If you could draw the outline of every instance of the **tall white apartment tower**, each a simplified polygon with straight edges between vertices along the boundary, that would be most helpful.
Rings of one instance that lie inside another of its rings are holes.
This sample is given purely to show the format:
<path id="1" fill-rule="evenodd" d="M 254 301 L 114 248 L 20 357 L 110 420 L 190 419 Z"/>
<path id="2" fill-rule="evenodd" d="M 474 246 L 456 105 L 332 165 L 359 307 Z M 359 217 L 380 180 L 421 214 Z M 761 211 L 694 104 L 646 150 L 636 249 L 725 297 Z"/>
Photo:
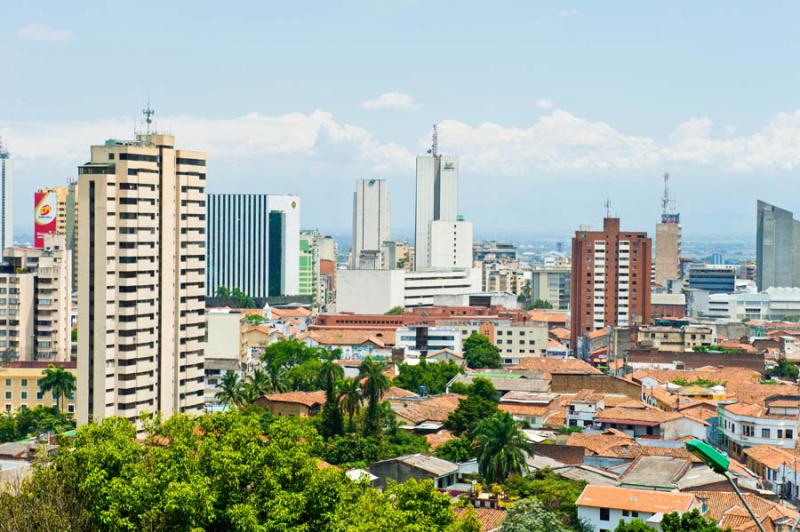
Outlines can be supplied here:
<path id="1" fill-rule="evenodd" d="M 13 245 L 13 163 L 9 153 L 3 144 L 2 138 L 0 136 L 0 251 Z"/>
<path id="2" fill-rule="evenodd" d="M 116 415 L 137 422 L 143 412 L 160 412 L 165 418 L 179 412 L 202 413 L 204 398 L 205 303 L 206 155 L 201 152 L 176 149 L 174 136 L 147 132 L 130 141 L 111 140 L 91 147 L 91 160 L 79 167 L 78 262 L 78 358 L 77 417 L 79 425 Z"/>
<path id="3" fill-rule="evenodd" d="M 457 156 L 444 156 L 438 153 L 438 135 L 434 125 L 432 148 L 429 155 L 416 157 L 416 207 L 415 236 L 416 270 L 429 269 L 432 265 L 430 248 L 431 230 L 432 222 L 438 220 L 456 220 L 458 215 L 458 169 L 459 161 Z"/>
<path id="4" fill-rule="evenodd" d="M 269 296 L 292 296 L 300 294 L 299 281 L 300 271 L 300 198 L 296 195 L 268 195 L 267 200 L 268 222 L 268 244 L 267 257 Z"/>
<path id="5" fill-rule="evenodd" d="M 362 268 L 361 260 L 362 252 L 366 251 L 379 256 L 383 243 L 390 240 L 389 194 L 387 181 L 382 179 L 357 179 L 354 197 L 354 202 L 351 268 L 356 269 Z"/>

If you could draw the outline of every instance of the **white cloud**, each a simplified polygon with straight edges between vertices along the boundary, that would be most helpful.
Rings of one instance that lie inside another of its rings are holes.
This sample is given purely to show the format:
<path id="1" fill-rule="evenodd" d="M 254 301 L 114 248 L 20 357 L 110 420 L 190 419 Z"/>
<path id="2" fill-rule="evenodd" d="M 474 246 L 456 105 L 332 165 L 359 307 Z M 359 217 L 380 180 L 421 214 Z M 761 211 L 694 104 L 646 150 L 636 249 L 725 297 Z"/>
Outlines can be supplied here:
<path id="1" fill-rule="evenodd" d="M 378 109 L 387 110 L 418 110 L 419 106 L 412 97 L 406 94 L 398 92 L 389 92 L 383 94 L 376 98 L 371 100 L 362 101 L 360 104 L 361 109 L 374 110 Z"/>
<path id="2" fill-rule="evenodd" d="M 566 10 L 562 10 L 559 12 L 559 16 L 564 17 L 568 17 L 576 15 L 579 12 L 575 9 L 564 9 Z"/>
<path id="3" fill-rule="evenodd" d="M 547 99 L 540 99 L 536 101 L 536 106 L 541 109 L 549 109 L 553 108 L 554 104 L 551 100 Z"/>
<path id="4" fill-rule="evenodd" d="M 253 113 L 238 117 L 217 119 L 191 116 L 165 117 L 155 121 L 158 128 L 175 134 L 180 145 L 208 152 L 210 157 L 245 158 L 252 156 L 272 156 L 303 157 L 311 160 L 331 157 L 334 152 L 346 154 L 348 158 L 361 162 L 378 171 L 394 171 L 413 168 L 413 154 L 398 144 L 380 142 L 365 128 L 337 122 L 330 113 L 318 110 L 308 114 L 299 112 L 270 116 Z M 15 157 L 28 160 L 81 161 L 87 157 L 89 146 L 100 143 L 109 138 L 130 138 L 137 124 L 134 119 L 109 119 L 90 122 L 56 123 L 9 123 L 0 130 L 0 134 L 7 139 Z"/>
<path id="5" fill-rule="evenodd" d="M 72 32 L 68 30 L 60 29 L 54 27 L 48 24 L 41 24 L 35 23 L 20 27 L 17 31 L 17 36 L 23 40 L 39 42 L 64 42 L 72 39 Z"/>

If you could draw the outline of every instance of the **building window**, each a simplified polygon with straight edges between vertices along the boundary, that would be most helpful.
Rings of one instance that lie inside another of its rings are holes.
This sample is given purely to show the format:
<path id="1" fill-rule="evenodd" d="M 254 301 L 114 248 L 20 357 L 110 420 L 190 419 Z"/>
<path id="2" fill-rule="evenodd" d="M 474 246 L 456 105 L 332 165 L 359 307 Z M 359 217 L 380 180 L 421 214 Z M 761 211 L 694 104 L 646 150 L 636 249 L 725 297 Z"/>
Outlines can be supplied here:
<path id="1" fill-rule="evenodd" d="M 600 520 L 603 521 L 609 521 L 610 519 L 610 510 L 607 508 L 600 508 Z"/>
<path id="2" fill-rule="evenodd" d="M 769 438 L 770 436 L 770 429 L 768 428 L 762 428 L 761 433 L 761 437 L 764 438 Z"/>
<path id="3" fill-rule="evenodd" d="M 23 387 L 27 387 L 28 385 L 28 380 L 26 379 L 21 379 L 21 386 Z"/>
<path id="4" fill-rule="evenodd" d="M 785 438 L 788 439 L 793 439 L 793 430 L 791 429 L 786 429 L 785 432 Z"/>
<path id="5" fill-rule="evenodd" d="M 26 391 L 22 391 L 21 394 L 21 399 L 23 400 L 27 400 L 28 396 L 27 392 Z"/>

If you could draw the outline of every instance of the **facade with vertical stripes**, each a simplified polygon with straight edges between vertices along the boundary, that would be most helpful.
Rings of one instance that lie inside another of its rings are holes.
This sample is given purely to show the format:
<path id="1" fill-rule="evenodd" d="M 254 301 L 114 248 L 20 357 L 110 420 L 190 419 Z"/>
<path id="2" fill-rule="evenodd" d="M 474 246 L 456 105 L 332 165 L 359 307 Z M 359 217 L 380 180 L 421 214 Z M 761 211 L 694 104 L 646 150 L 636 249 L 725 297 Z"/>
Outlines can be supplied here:
<path id="1" fill-rule="evenodd" d="M 268 268 L 268 242 L 269 214 L 267 204 L 267 194 L 208 194 L 207 242 L 207 296 L 214 296 L 219 287 L 236 288 L 256 299 L 269 297 Z"/>

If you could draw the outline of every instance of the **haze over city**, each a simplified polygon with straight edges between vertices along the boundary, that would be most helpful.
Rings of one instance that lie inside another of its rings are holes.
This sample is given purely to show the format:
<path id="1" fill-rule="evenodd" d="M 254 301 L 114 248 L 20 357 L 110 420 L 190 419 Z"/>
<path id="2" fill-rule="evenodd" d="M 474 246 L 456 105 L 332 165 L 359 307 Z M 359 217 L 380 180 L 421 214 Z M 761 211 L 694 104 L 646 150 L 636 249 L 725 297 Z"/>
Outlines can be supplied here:
<path id="1" fill-rule="evenodd" d="M 412 235 L 413 224 L 414 157 L 430 148 L 430 124 L 439 123 L 441 151 L 461 158 L 461 210 L 481 235 L 567 236 L 580 224 L 600 225 L 606 197 L 628 227 L 651 231 L 658 218 L 662 174 L 669 170 L 687 238 L 721 237 L 751 240 L 755 227 L 755 192 L 763 199 L 798 211 L 796 171 L 800 160 L 800 116 L 796 92 L 800 74 L 792 65 L 799 52 L 795 33 L 800 7 L 787 1 L 769 7 L 741 2 L 673 2 L 656 11 L 638 2 L 620 2 L 611 7 L 589 2 L 529 4 L 462 2 L 457 6 L 426 2 L 367 2 L 287 4 L 244 2 L 223 10 L 218 2 L 140 2 L 122 16 L 115 5 L 78 5 L 47 1 L 4 5 L 0 52 L 7 83 L 0 84 L 0 132 L 16 161 L 16 202 L 26 206 L 36 188 L 74 175 L 76 166 L 89 159 L 88 146 L 111 137 L 130 138 L 148 99 L 156 110 L 156 126 L 174 133 L 186 145 L 208 152 L 209 192 L 299 193 L 304 199 L 303 225 L 342 235 L 350 232 L 352 183 L 355 178 L 385 178 L 391 182 L 393 227 L 399 235 Z M 19 234 L 31 233 L 31 209 L 19 209 L 14 223 Z"/>

